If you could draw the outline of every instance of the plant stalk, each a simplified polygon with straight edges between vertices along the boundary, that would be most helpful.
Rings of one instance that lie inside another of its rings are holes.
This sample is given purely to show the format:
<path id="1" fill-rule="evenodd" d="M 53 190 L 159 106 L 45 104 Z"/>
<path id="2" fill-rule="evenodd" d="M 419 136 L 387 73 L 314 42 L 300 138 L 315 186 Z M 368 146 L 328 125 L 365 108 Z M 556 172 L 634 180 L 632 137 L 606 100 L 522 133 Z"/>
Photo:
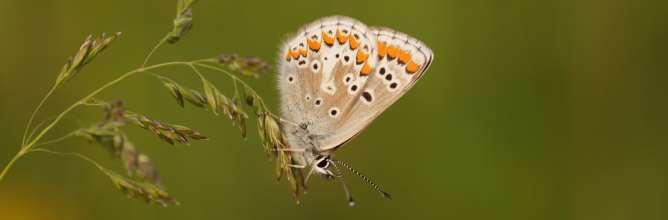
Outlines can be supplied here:
<path id="1" fill-rule="evenodd" d="M 44 135 L 52 129 L 55 125 L 59 123 L 62 118 L 77 107 L 83 104 L 88 100 L 92 98 L 104 90 L 137 73 L 144 72 L 149 70 L 172 65 L 192 65 L 191 62 L 167 62 L 146 67 L 142 67 L 125 73 L 113 80 L 108 82 L 102 86 L 76 102 L 67 108 L 62 112 L 49 124 L 44 128 L 31 140 L 26 144 L 24 143 L 17 154 L 9 161 L 0 174 L 0 181 L 2 181 L 4 177 L 18 159 L 30 151 L 35 144 L 44 137 Z M 52 93 L 55 87 L 50 90 L 40 103 L 37 108 L 38 109 L 41 107 L 48 96 Z M 32 117 L 29 121 L 32 121 Z"/>
<path id="2" fill-rule="evenodd" d="M 51 88 L 45 95 L 37 106 L 33 111 L 29 119 L 23 134 L 22 139 L 21 145 L 23 146 L 29 137 L 27 136 L 30 129 L 33 121 L 36 115 L 41 108 L 45 103 L 48 98 L 53 94 L 57 87 L 57 84 L 54 83 L 54 84 Z"/>
<path id="3" fill-rule="evenodd" d="M 153 54 L 157 51 L 158 48 L 164 44 L 167 40 L 169 35 L 166 35 L 155 45 L 145 58 L 143 64 L 142 62 L 141 68 L 144 68 L 148 63 Z"/>
<path id="4" fill-rule="evenodd" d="M 26 148 L 22 148 L 7 164 L 3 169 L 1 173 L 0 174 L 0 182 L 2 181 L 7 173 L 17 160 L 25 154 L 27 153 L 27 152 Z"/>

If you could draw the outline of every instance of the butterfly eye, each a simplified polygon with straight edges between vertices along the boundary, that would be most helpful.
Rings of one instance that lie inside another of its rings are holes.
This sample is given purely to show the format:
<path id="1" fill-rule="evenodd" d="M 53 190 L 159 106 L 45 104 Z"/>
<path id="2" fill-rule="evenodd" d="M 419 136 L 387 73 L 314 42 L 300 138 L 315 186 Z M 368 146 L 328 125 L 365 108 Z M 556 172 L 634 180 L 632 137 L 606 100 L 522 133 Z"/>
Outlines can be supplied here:
<path id="1" fill-rule="evenodd" d="M 327 160 L 322 160 L 316 164 L 319 168 L 325 168 L 329 165 L 329 161 Z"/>

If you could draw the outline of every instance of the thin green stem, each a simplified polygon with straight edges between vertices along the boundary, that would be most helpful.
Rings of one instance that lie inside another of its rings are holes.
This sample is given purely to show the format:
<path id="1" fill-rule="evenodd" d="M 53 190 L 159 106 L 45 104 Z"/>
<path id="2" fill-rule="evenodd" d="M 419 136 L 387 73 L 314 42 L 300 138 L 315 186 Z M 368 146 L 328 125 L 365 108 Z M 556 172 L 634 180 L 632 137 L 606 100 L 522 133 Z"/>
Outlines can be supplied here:
<path id="1" fill-rule="evenodd" d="M 159 68 L 172 65 L 188 65 L 192 62 L 167 62 L 163 63 L 154 65 L 147 67 L 142 67 L 125 73 L 113 80 L 108 82 L 102 86 L 79 100 L 67 108 L 62 112 L 52 121 L 45 127 L 32 139 L 23 144 L 19 151 L 7 164 L 3 169 L 0 175 L 0 182 L 4 178 L 6 174 L 20 157 L 24 155 L 29 152 L 36 151 L 31 149 L 43 138 L 45 134 L 51 130 L 66 115 L 77 107 L 86 103 L 86 101 L 92 98 L 109 87 L 113 86 L 126 78 L 135 74 L 153 69 Z M 39 151 L 45 151 L 44 149 Z"/>
<path id="2" fill-rule="evenodd" d="M 191 61 L 191 63 L 206 63 L 204 62 L 219 64 L 219 62 L 217 58 L 205 58 L 203 59 L 202 59 Z"/>
<path id="3" fill-rule="evenodd" d="M 133 75 L 137 73 L 166 66 L 175 65 L 182 65 L 190 63 L 188 62 L 168 62 L 140 68 L 125 73 L 113 80 L 108 82 L 73 104 L 67 108 L 62 112 L 47 126 L 39 132 L 37 136 L 24 147 L 29 149 L 32 146 L 38 141 L 51 129 L 67 114 L 74 109 L 79 106 L 83 104 L 88 100 L 92 98 L 109 87 L 114 85 L 128 77 Z"/>
<path id="4" fill-rule="evenodd" d="M 166 35 L 154 46 L 145 58 L 144 61 L 141 66 L 142 68 L 146 66 L 148 63 L 151 57 L 157 50 L 157 49 L 165 43 L 168 37 L 168 35 Z"/>
<path id="5" fill-rule="evenodd" d="M 42 121 L 36 125 L 35 126 L 30 132 L 30 133 L 27 138 L 28 140 L 32 139 L 32 138 L 38 130 L 40 128 L 44 125 L 47 123 L 45 122 L 47 122 L 53 118 L 52 116 L 51 118 L 50 118 L 46 120 Z"/>
<path id="6" fill-rule="evenodd" d="M 25 137 L 29 129 L 26 129 L 22 146 L 18 153 L 9 161 L 0 174 L 0 182 L 17 160 L 24 155 L 29 152 L 39 151 L 57 154 L 76 156 L 84 159 L 94 164 L 103 171 L 104 169 L 92 160 L 82 155 L 74 153 L 62 153 L 39 148 L 37 149 L 31 149 L 34 147 L 57 142 L 63 140 L 72 135 L 72 133 L 60 138 L 37 144 L 50 130 L 62 120 L 64 116 L 79 106 L 84 105 L 90 105 L 86 102 L 106 89 L 137 73 L 146 72 L 150 70 L 173 65 L 185 65 L 190 67 L 201 77 L 203 77 L 196 67 L 197 66 L 214 70 L 227 74 L 235 83 L 239 82 L 248 90 L 254 93 L 255 97 L 259 99 L 261 105 L 265 112 L 274 115 L 270 112 L 266 111 L 267 107 L 262 99 L 253 88 L 228 71 L 218 67 L 206 64 L 204 62 L 215 62 L 215 59 L 204 59 L 187 62 L 168 62 L 145 67 L 145 65 L 154 51 L 165 41 L 161 40 L 146 58 L 143 66 L 137 69 L 132 70 L 123 74 L 117 78 L 108 82 L 71 105 L 59 114 L 45 127 L 34 137 L 26 140 Z M 56 87 L 53 87 L 45 96 L 38 106 L 29 120 L 29 126 L 34 119 L 34 116 L 44 103 L 47 98 L 52 94 Z"/>
<path id="7" fill-rule="evenodd" d="M 191 63 L 187 64 L 187 66 L 189 66 L 198 76 L 201 80 L 205 80 L 206 79 L 200 71 Z"/>
<path id="8" fill-rule="evenodd" d="M 7 164 L 3 169 L 1 173 L 0 174 L 0 182 L 2 181 L 7 173 L 18 159 L 28 152 L 26 150 L 25 148 L 22 148 Z"/>
<path id="9" fill-rule="evenodd" d="M 57 84 L 54 83 L 54 84 L 50 89 L 43 97 L 39 104 L 37 106 L 33 111 L 28 121 L 22 137 L 21 147 L 22 146 L 24 146 L 28 138 L 28 133 L 32 125 L 34 119 L 36 115 L 41 108 L 45 103 L 48 98 L 53 94 L 57 87 Z"/>
<path id="10" fill-rule="evenodd" d="M 34 148 L 40 146 L 56 143 L 67 139 L 75 135 L 79 130 L 75 130 L 65 135 L 58 138 L 57 138 L 50 140 L 38 143 L 37 143 L 33 146 L 32 147 Z"/>
<path id="11" fill-rule="evenodd" d="M 31 151 L 31 148 L 35 146 L 39 140 L 43 138 L 45 134 L 51 130 L 66 115 L 77 107 L 84 104 L 85 102 L 106 89 L 127 78 L 137 73 L 143 72 L 148 70 L 155 69 L 167 66 L 176 65 L 187 65 L 192 62 L 168 62 L 140 68 L 125 73 L 117 78 L 113 80 L 108 82 L 102 86 L 68 107 L 62 112 L 50 123 L 45 127 L 31 140 L 26 144 L 22 144 L 21 150 L 9 161 L 0 174 L 0 182 L 4 178 L 7 173 L 21 156 Z"/>
<path id="12" fill-rule="evenodd" d="M 41 148 L 35 148 L 37 149 L 32 149 L 27 152 L 43 152 L 61 156 L 67 156 L 76 157 L 84 160 L 90 163 L 100 170 L 106 174 L 108 170 L 96 162 L 92 159 L 84 155 L 78 153 L 64 152 L 55 151 L 47 149 Z"/>

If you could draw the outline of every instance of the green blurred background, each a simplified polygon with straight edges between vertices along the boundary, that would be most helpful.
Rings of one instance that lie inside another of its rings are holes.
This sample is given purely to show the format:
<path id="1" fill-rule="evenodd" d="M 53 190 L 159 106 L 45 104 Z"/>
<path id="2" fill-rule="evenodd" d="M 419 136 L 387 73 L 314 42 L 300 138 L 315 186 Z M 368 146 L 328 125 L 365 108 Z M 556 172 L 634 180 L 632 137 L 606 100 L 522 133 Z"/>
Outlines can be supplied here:
<path id="1" fill-rule="evenodd" d="M 101 172 L 81 160 L 36 153 L 20 159 L 0 186 L 0 219 L 504 219 L 668 219 L 668 194 L 667 73 L 668 25 L 666 1 L 479 1 L 414 0 L 410 1 L 201 1 L 194 8 L 195 29 L 182 42 L 162 48 L 152 61 L 187 60 L 213 56 L 226 51 L 275 60 L 279 42 L 303 24 L 323 16 L 339 14 L 355 17 L 371 26 L 387 26 L 413 35 L 432 47 L 435 61 L 424 79 L 337 155 L 373 178 L 395 196 L 387 202 L 353 177 L 347 178 L 359 205 L 354 208 L 347 207 L 340 186 L 316 178 L 301 205 L 295 205 L 284 183 L 276 184 L 273 179 L 274 164 L 266 161 L 253 129 L 245 142 L 227 119 L 190 107 L 181 110 L 155 77 L 136 76 L 101 94 L 100 99 L 124 99 L 127 107 L 161 120 L 195 127 L 212 138 L 208 142 L 172 148 L 138 127 L 127 130 L 136 145 L 153 158 L 169 191 L 182 205 L 166 208 L 124 198 Z M 175 1 L 1 0 L 0 9 L 0 162 L 2 166 L 16 153 L 29 113 L 49 87 L 65 59 L 74 53 L 87 34 L 122 31 L 125 35 L 50 100 L 38 120 L 50 117 L 99 85 L 139 65 L 150 48 L 171 28 Z M 49 147 L 56 150 L 80 152 L 121 173 L 122 167 L 103 148 L 74 138 Z M 100 120 L 100 109 L 83 108 L 70 114 L 46 139 Z M 277 96 L 274 73 L 249 81 L 276 110 Z M 199 86 L 197 78 L 181 67 L 161 71 L 189 86 Z M 222 88 L 230 85 L 224 76 L 214 74 L 209 78 Z"/>

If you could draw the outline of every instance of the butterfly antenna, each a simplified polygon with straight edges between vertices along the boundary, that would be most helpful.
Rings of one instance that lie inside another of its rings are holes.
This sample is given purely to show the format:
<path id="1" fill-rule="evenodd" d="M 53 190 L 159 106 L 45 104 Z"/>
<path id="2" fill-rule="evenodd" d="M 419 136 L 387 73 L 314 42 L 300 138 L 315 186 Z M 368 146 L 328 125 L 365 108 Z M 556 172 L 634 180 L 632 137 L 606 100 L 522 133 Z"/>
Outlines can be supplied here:
<path id="1" fill-rule="evenodd" d="M 351 207 L 355 205 L 354 199 L 353 198 L 348 188 L 344 178 L 343 174 L 336 164 L 334 163 L 331 164 L 333 165 L 336 177 L 339 181 L 343 187 L 345 192 L 348 203 Z"/>
<path id="2" fill-rule="evenodd" d="M 392 198 L 390 194 L 382 190 L 380 186 L 376 184 L 364 175 L 359 172 L 351 167 L 346 163 L 342 161 L 338 160 L 333 160 L 334 162 L 339 164 L 339 165 L 343 166 L 353 173 L 361 178 L 367 184 L 371 186 L 378 192 L 382 194 L 384 198 L 390 199 Z"/>

